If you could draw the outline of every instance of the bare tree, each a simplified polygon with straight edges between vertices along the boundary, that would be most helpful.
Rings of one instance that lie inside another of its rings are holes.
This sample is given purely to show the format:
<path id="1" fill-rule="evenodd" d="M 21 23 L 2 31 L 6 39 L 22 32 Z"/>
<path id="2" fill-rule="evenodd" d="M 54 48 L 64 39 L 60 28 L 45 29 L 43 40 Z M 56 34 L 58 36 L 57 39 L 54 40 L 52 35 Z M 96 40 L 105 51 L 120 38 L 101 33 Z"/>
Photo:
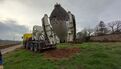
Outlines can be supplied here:
<path id="1" fill-rule="evenodd" d="M 116 24 L 116 30 L 115 31 L 116 33 L 120 33 L 121 31 L 121 21 L 117 21 L 115 22 Z"/>
<path id="2" fill-rule="evenodd" d="M 115 21 L 108 23 L 108 25 L 111 29 L 111 33 L 120 33 L 121 31 L 121 21 Z"/>
<path id="3" fill-rule="evenodd" d="M 111 33 L 114 33 L 115 31 L 115 29 L 116 23 L 110 22 L 112 23 L 108 23 L 108 25 L 111 29 Z"/>

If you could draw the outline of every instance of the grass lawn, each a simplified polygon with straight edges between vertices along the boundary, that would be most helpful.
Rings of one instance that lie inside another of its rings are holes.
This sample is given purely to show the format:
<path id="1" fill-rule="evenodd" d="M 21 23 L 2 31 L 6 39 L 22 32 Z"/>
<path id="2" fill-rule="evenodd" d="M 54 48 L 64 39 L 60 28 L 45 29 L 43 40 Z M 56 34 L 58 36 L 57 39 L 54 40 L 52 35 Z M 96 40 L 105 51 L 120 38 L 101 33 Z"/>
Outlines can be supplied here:
<path id="1" fill-rule="evenodd" d="M 19 49 L 15 51 L 9 53 L 5 55 L 4 56 L 4 68 L 7 69 L 121 69 L 121 43 L 117 42 L 118 43 L 102 43 L 94 42 L 92 43 L 88 42 L 90 43 L 74 44 L 60 44 L 59 43 L 58 48 L 77 47 L 81 48 L 80 49 L 80 53 L 75 54 L 75 55 L 67 60 L 68 59 L 52 60 L 46 59 L 43 57 L 43 53 L 34 53 L 27 50 L 21 49 Z"/>

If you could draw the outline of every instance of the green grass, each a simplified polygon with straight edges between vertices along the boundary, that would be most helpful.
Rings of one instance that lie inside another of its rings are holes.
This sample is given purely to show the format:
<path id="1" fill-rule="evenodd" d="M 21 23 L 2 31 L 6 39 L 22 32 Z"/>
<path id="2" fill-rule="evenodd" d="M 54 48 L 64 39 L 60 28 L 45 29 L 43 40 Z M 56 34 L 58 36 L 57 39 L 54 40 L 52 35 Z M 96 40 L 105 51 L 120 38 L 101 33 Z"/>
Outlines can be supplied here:
<path id="1" fill-rule="evenodd" d="M 15 51 L 7 54 L 5 55 L 4 56 L 4 68 L 7 69 L 121 69 L 121 43 L 117 42 L 118 43 L 101 43 L 95 42 L 97 43 L 91 43 L 75 44 L 71 44 L 63 43 L 65 44 L 60 44 L 56 47 L 60 48 L 75 47 L 79 47 L 80 49 L 80 53 L 76 54 L 72 57 L 67 60 L 62 59 L 60 60 L 54 60 L 44 59 L 43 54 L 41 53 L 33 53 L 27 50 L 21 49 Z"/>

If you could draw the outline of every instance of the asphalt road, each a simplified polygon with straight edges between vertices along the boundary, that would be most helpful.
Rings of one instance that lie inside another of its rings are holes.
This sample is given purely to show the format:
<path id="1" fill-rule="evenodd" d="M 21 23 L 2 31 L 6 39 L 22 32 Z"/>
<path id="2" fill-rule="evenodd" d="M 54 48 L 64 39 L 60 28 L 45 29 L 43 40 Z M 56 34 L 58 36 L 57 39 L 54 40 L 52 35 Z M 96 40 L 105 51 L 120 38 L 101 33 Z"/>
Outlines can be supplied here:
<path id="1" fill-rule="evenodd" d="M 5 54 L 12 51 L 16 50 L 18 48 L 22 47 L 22 45 L 14 45 L 16 46 L 9 47 L 1 50 L 1 53 L 4 54 Z"/>

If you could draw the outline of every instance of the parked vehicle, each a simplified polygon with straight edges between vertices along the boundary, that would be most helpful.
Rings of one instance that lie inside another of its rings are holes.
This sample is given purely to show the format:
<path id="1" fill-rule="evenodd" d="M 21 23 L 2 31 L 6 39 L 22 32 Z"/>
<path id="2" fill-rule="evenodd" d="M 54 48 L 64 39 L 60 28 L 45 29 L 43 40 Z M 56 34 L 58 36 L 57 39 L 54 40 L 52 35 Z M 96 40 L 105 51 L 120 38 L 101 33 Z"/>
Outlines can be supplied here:
<path id="1" fill-rule="evenodd" d="M 1 50 L 0 52 L 0 69 L 3 69 L 3 62 Z"/>

